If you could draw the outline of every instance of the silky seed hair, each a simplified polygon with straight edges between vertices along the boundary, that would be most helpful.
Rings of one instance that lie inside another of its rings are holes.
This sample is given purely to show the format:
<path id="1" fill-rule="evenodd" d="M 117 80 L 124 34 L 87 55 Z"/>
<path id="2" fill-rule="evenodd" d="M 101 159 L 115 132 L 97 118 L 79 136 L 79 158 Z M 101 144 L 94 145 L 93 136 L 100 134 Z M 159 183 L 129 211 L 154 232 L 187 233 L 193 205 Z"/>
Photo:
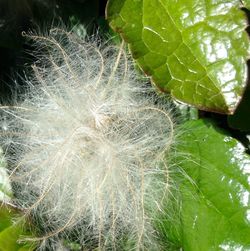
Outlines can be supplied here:
<path id="1" fill-rule="evenodd" d="M 53 29 L 45 36 L 29 34 L 28 38 L 32 39 L 37 46 L 38 60 L 33 66 L 33 76 L 26 79 L 27 89 L 21 102 L 12 107 L 1 106 L 2 113 L 6 119 L 1 135 L 1 141 L 7 151 L 11 179 L 15 196 L 13 203 L 24 210 L 27 216 L 32 216 L 39 225 L 42 233 L 26 240 L 37 241 L 41 250 L 62 250 L 62 239 L 70 238 L 70 233 L 74 232 L 78 243 L 85 249 L 112 250 L 161 250 L 160 244 L 157 244 L 157 231 L 154 226 L 155 218 L 164 211 L 164 201 L 168 195 L 169 183 L 168 168 L 165 157 L 173 141 L 173 123 L 166 104 L 157 100 L 152 88 L 144 83 L 149 80 L 139 76 L 122 43 L 119 47 L 100 42 L 96 39 L 82 40 L 74 34 L 58 29 Z"/>

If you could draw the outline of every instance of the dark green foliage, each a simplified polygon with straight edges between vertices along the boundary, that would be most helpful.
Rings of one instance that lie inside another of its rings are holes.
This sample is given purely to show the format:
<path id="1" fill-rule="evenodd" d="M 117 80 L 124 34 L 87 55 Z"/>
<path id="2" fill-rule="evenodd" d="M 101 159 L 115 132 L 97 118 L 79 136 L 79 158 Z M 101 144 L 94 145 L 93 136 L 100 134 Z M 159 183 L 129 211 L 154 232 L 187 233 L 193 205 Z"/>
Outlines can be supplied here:
<path id="1" fill-rule="evenodd" d="M 65 28 L 69 30 L 78 25 L 85 25 L 87 33 L 92 34 L 97 28 L 98 18 L 103 15 L 100 11 L 100 5 L 99 0 L 29 0 L 1 0 L 0 3 L 0 101 L 11 103 L 11 99 L 22 91 L 22 83 L 23 71 L 28 69 L 28 68 L 36 59 L 32 53 L 35 49 L 32 44 L 25 39 L 22 35 L 23 32 L 34 31 L 42 34 L 47 32 L 52 27 L 58 27 Z M 18 79 L 18 86 L 14 83 L 13 79 Z"/>

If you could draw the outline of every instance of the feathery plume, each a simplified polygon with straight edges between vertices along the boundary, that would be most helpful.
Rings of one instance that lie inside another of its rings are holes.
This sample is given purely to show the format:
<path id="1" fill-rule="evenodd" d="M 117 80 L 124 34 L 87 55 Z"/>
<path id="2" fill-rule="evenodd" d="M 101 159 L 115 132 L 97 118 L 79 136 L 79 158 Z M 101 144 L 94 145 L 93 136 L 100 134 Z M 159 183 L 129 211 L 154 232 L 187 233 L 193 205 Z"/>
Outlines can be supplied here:
<path id="1" fill-rule="evenodd" d="M 40 241 L 40 248 L 50 245 L 50 250 L 58 250 L 59 237 L 66 239 L 70 232 L 74 231 L 78 241 L 84 248 L 105 250 L 161 250 L 157 244 L 157 232 L 154 226 L 154 219 L 162 210 L 163 202 L 168 190 L 168 171 L 164 157 L 173 140 L 173 123 L 164 105 L 158 103 L 151 93 L 152 89 L 144 86 L 145 79 L 138 75 L 122 46 L 118 48 L 106 44 L 101 45 L 96 41 L 83 41 L 73 34 L 56 29 L 52 29 L 47 36 L 29 35 L 38 45 L 39 60 L 33 67 L 34 76 L 27 80 L 28 87 L 23 102 L 12 108 L 2 107 L 2 111 L 8 115 L 7 132 L 3 138 L 4 143 L 12 154 L 8 156 L 12 167 L 10 174 L 16 196 L 15 203 L 38 221 L 45 233 L 32 240 Z"/>

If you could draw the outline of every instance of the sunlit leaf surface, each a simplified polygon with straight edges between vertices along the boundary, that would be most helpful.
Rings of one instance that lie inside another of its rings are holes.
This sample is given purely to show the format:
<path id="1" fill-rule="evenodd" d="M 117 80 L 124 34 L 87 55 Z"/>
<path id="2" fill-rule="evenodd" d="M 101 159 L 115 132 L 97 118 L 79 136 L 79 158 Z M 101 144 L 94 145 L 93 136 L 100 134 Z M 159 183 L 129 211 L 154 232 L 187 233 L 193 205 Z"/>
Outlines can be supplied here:
<path id="1" fill-rule="evenodd" d="M 177 181 L 177 194 L 180 202 L 174 215 L 169 221 L 163 222 L 165 229 L 166 235 L 175 246 L 186 251 L 206 251 L 210 250 L 214 251 L 221 250 L 229 251 L 244 250 L 250 250 L 250 156 L 244 153 L 244 149 L 241 144 L 234 139 L 222 133 L 208 121 L 187 121 L 183 126 L 184 130 L 183 134 L 179 137 L 179 144 L 178 149 L 179 155 L 175 160 L 181 172 L 173 178 Z M 174 223 L 168 223 L 175 219 Z"/>
<path id="2" fill-rule="evenodd" d="M 147 75 L 151 76 L 155 84 L 162 90 L 171 93 L 175 98 L 188 104 L 192 104 L 201 109 L 224 113 L 233 113 L 241 97 L 246 81 L 247 74 L 246 59 L 249 53 L 249 40 L 245 31 L 246 23 L 245 14 L 239 9 L 241 5 L 240 0 L 221 0 L 217 1 L 183 0 L 109 0 L 107 11 L 107 17 L 112 28 L 121 34 L 128 43 L 134 58 Z"/>

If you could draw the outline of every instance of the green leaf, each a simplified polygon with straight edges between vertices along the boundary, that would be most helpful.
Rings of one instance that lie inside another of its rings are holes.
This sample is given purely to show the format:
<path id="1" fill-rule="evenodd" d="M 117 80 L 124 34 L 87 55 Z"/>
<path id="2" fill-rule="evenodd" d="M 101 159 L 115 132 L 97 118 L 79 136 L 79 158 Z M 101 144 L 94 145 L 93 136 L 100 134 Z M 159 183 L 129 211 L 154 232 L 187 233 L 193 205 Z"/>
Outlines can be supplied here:
<path id="1" fill-rule="evenodd" d="M 1 148 L 0 149 L 0 251 L 30 251 L 35 250 L 33 246 L 29 244 L 22 244 L 18 242 L 22 235 L 29 235 L 29 232 L 27 230 L 27 225 L 24 220 L 24 218 L 20 218 L 21 214 L 17 209 L 5 203 L 9 203 L 12 195 L 11 187 L 6 170 L 6 162 L 3 155 Z"/>
<path id="2" fill-rule="evenodd" d="M 194 105 L 200 109 L 231 114 L 235 109 L 241 97 L 246 82 L 247 74 L 246 58 L 249 52 L 249 40 L 245 31 L 246 24 L 245 15 L 240 9 L 240 0 L 234 0 L 205 1 L 193 0 L 109 0 L 107 7 L 107 17 L 112 28 L 121 34 L 125 41 L 127 41 L 134 58 L 147 75 L 151 76 L 154 83 L 163 91 L 169 92 L 178 100 Z"/>
<path id="3" fill-rule="evenodd" d="M 12 221 L 10 212 L 7 208 L 2 206 L 1 208 L 0 206 L 0 232 L 4 230 L 6 228 L 10 227 L 12 225 Z"/>
<path id="4" fill-rule="evenodd" d="M 180 167 L 181 173 L 173 177 L 177 182 L 180 202 L 181 206 L 178 213 L 174 215 L 175 225 L 169 228 L 169 223 L 164 223 L 169 232 L 174 234 L 168 234 L 169 241 L 182 248 L 186 251 L 210 251 L 225 250 L 229 251 L 242 250 L 250 250 L 250 157 L 244 153 L 244 149 L 241 144 L 234 139 L 224 134 L 207 121 L 198 120 L 186 122 L 183 126 L 184 132 L 179 139 L 180 144 L 178 147 L 179 156 L 175 161 Z"/>
<path id="5" fill-rule="evenodd" d="M 29 243 L 20 243 L 20 239 L 21 239 L 26 235 L 30 235 L 29 231 L 27 229 L 27 223 L 25 223 L 24 218 L 20 218 L 20 212 L 16 209 L 6 205 L 2 204 L 0 207 L 0 251 L 31 251 L 35 249 L 35 246 Z"/>

